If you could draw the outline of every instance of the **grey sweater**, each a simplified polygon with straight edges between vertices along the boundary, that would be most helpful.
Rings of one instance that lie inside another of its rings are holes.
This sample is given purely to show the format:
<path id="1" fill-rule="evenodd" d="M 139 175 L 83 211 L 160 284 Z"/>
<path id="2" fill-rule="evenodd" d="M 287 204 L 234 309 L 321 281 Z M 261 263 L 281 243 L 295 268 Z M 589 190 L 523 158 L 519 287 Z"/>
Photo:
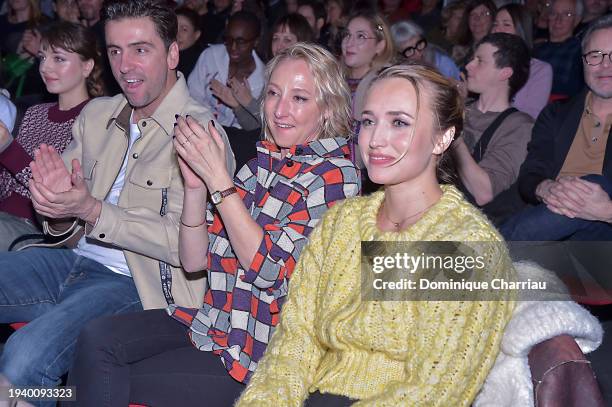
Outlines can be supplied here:
<path id="1" fill-rule="evenodd" d="M 527 145 L 530 140 L 534 121 L 528 114 L 519 111 L 513 113 L 506 118 L 495 132 L 489 143 L 485 153 L 478 165 L 489 175 L 492 184 L 493 195 L 496 196 L 511 186 L 517 179 L 520 167 L 527 155 Z M 476 104 L 472 103 L 466 107 L 463 137 L 468 148 L 471 152 L 488 126 L 493 122 L 500 112 L 490 112 L 482 113 L 476 108 Z"/>

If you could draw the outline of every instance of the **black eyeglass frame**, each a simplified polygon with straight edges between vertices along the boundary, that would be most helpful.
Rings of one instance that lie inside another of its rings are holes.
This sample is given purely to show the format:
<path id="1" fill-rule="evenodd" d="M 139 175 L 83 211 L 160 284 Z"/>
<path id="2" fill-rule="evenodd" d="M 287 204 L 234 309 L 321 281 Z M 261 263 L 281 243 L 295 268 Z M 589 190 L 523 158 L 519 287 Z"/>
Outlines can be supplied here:
<path id="1" fill-rule="evenodd" d="M 584 61 L 587 65 L 592 66 L 597 66 L 601 65 L 604 61 L 606 54 L 612 65 L 612 52 L 606 53 L 602 51 L 598 50 L 593 50 L 582 55 Z M 601 61 L 596 64 L 589 63 L 587 59 L 589 55 L 596 55 L 596 54 L 600 56 L 600 60 Z"/>
<path id="2" fill-rule="evenodd" d="M 414 55 L 414 54 L 418 49 L 418 51 L 422 51 L 427 47 L 428 43 L 426 39 L 424 38 L 423 38 L 417 42 L 414 46 L 406 47 L 400 54 L 405 57 L 409 58 Z M 407 53 L 410 52 L 409 54 Z"/>

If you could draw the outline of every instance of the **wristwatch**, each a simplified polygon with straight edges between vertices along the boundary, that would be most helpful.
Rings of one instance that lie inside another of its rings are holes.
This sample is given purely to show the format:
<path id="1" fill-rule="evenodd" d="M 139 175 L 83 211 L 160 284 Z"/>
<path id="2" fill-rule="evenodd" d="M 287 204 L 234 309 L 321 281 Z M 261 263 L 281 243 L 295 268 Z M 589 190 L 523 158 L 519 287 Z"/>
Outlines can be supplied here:
<path id="1" fill-rule="evenodd" d="M 211 194 L 211 200 L 213 204 L 217 205 L 221 203 L 222 202 L 224 198 L 237 192 L 237 191 L 236 187 L 231 187 L 227 189 L 222 191 L 216 191 Z"/>

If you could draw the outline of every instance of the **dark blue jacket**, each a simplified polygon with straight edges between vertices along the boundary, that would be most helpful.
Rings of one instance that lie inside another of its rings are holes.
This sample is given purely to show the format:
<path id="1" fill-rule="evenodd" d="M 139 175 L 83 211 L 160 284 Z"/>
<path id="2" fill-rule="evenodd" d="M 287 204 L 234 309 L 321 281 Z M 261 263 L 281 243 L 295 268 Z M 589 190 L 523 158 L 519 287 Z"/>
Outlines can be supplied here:
<path id="1" fill-rule="evenodd" d="M 584 109 L 585 101 L 588 90 L 586 88 L 568 101 L 554 103 L 546 107 L 539 115 L 533 129 L 532 138 L 528 146 L 528 154 L 520 170 L 518 181 L 520 194 L 525 201 L 532 204 L 540 203 L 535 194 L 537 186 L 546 179 L 556 179 L 564 163 L 578 129 Z M 612 142 L 609 134 L 606 148 L 602 175 L 612 180 Z"/>

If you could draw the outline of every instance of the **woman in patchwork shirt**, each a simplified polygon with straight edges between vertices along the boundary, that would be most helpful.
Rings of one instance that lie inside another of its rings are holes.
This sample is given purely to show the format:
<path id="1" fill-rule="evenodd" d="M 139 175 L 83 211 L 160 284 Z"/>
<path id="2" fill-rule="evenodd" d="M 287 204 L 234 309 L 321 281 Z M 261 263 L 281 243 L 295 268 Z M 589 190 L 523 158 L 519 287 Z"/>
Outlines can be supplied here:
<path id="1" fill-rule="evenodd" d="M 351 161 L 347 140 L 351 126 L 348 88 L 333 56 L 319 46 L 299 43 L 276 56 L 267 66 L 265 94 L 261 109 L 265 140 L 257 144 L 257 156 L 241 169 L 233 179 L 225 170 L 223 145 L 212 123 L 202 125 L 189 117 L 177 119 L 175 145 L 185 182 L 185 191 L 179 247 L 182 264 L 187 272 L 208 272 L 208 286 L 202 309 L 168 308 L 171 319 L 161 309 L 97 320 L 83 331 L 77 346 L 78 353 L 70 381 L 79 387 L 79 405 L 126 405 L 130 402 L 148 405 L 194 405 L 204 402 L 216 406 L 230 405 L 238 396 L 256 368 L 278 321 L 280 309 L 287 294 L 289 280 L 307 237 L 324 213 L 334 202 L 357 194 L 360 186 L 358 172 Z M 205 206 L 208 192 L 211 201 Z"/>

